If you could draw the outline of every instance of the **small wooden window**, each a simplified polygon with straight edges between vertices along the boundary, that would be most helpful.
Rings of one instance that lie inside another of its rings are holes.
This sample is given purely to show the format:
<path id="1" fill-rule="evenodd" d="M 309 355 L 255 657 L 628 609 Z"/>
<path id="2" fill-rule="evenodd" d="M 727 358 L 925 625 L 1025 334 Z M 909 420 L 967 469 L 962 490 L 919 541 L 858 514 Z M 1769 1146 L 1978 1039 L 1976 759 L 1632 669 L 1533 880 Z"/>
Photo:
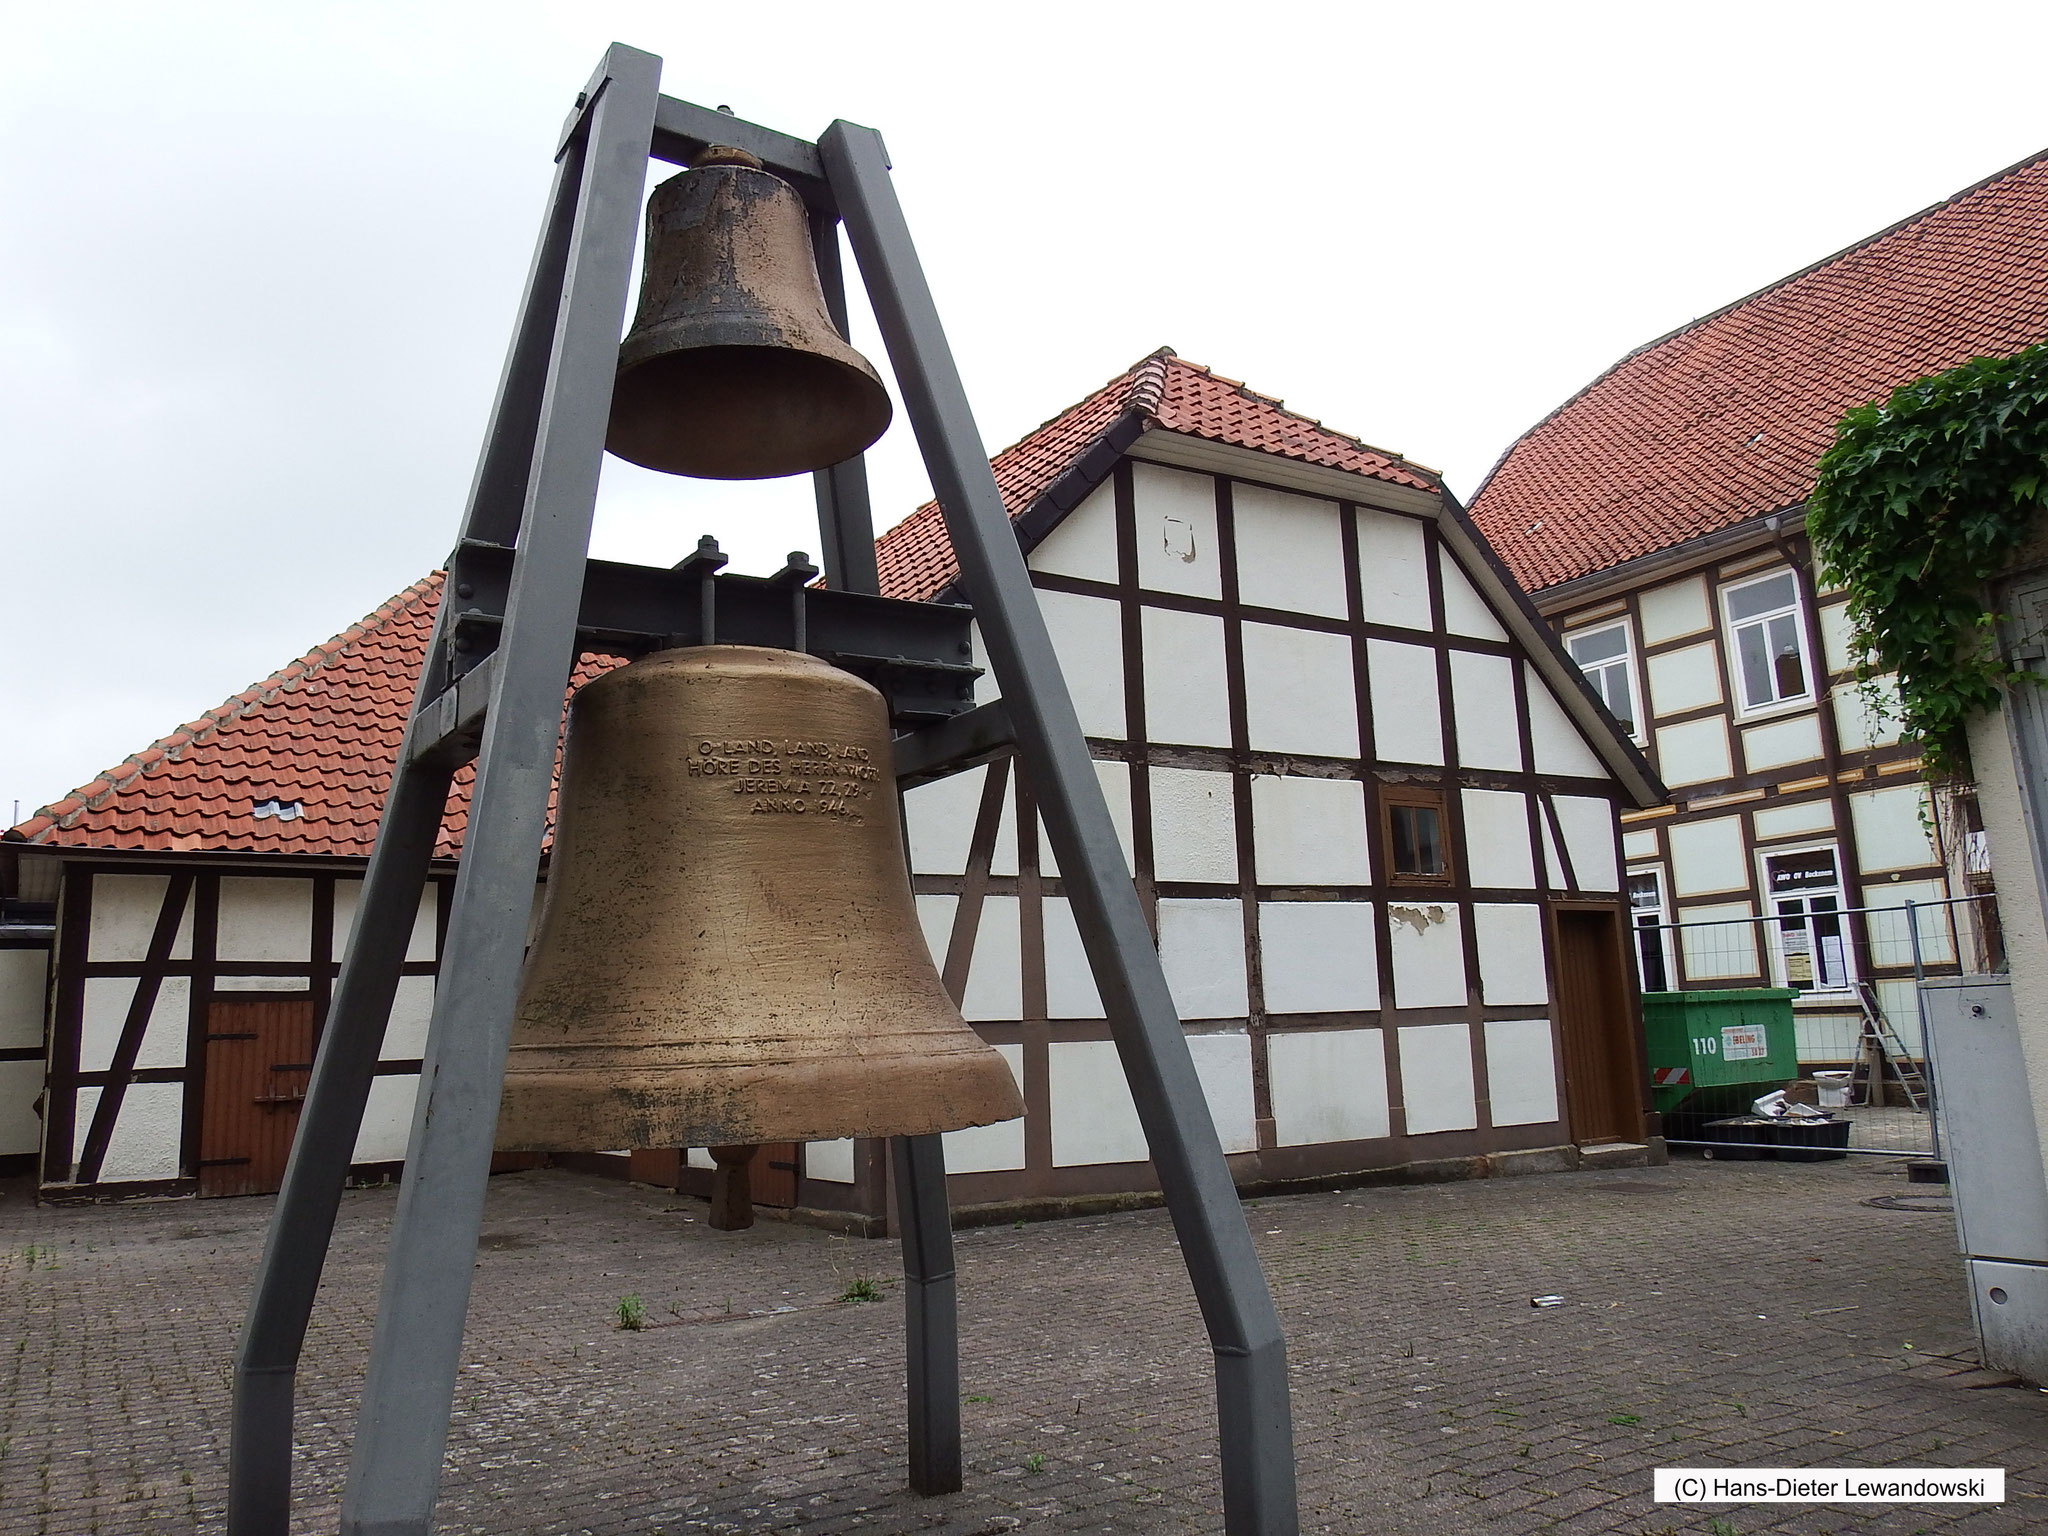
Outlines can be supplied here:
<path id="1" fill-rule="evenodd" d="M 1454 880 L 1443 792 L 1434 788 L 1406 786 L 1385 786 L 1380 794 L 1383 844 L 1387 866 L 1386 877 L 1389 884 L 1450 884 Z"/>

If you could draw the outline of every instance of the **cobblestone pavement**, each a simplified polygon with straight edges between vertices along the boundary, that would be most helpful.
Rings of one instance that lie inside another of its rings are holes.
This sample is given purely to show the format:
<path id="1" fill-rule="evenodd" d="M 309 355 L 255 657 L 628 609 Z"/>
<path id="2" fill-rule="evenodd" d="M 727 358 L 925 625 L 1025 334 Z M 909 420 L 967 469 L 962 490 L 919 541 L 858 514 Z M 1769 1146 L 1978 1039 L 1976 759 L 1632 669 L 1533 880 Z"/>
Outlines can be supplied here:
<path id="1" fill-rule="evenodd" d="M 1473 1533 L 2013 1533 L 2048 1530 L 2048 1395 L 1972 1375 L 1966 1303 L 1947 1215 L 1868 1207 L 1870 1197 L 1929 1194 L 1883 1163 L 1679 1163 L 1667 1168 L 1385 1188 L 1262 1200 L 1247 1210 L 1290 1334 L 1304 1530 L 1427 1536 Z M 960 1234 L 967 1492 L 927 1502 L 902 1488 L 901 1300 L 895 1246 L 767 1222 L 742 1235 L 709 1231 L 701 1204 L 646 1188 L 542 1171 L 492 1181 L 438 1529 L 446 1533 L 779 1533 L 1218 1532 L 1208 1356 L 1164 1213 L 1147 1212 Z M 269 1199 L 37 1209 L 18 1185 L 0 1200 L 0 1532 L 41 1536 L 222 1530 L 228 1364 Z M 350 1193 L 301 1375 L 298 1532 L 332 1532 L 393 1192 Z M 1812 1465 L 2005 1465 L 2012 1502 L 2003 1507 L 1670 1509 L 1649 1503 L 1651 1467 Z M 648 1328 L 620 1331 L 613 1310 L 627 1294 L 644 1299 Z M 838 1300 L 862 1276 L 880 1288 L 878 1303 Z"/>

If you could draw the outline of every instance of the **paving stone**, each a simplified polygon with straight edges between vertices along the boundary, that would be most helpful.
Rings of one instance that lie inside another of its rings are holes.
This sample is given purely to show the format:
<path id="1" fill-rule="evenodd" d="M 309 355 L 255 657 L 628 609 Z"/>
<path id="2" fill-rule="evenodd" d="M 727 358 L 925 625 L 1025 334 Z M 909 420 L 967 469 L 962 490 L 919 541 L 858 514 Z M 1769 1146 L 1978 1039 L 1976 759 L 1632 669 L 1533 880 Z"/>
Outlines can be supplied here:
<path id="1" fill-rule="evenodd" d="M 1880 1164 L 1681 1163 L 1619 1175 L 1583 1172 L 1261 1199 L 1248 1214 L 1290 1336 L 1304 1530 L 1425 1536 L 1528 1531 L 1654 1536 L 1670 1533 L 2016 1533 L 2048 1529 L 2048 1394 L 1980 1383 L 1949 1218 L 1862 1205 L 1905 1184 Z M 1219 1532 L 1210 1356 L 1163 1211 L 960 1233 L 966 1491 L 927 1501 L 905 1491 L 897 1247 L 764 1221 L 745 1234 L 711 1232 L 701 1204 L 658 1191 L 548 1171 L 496 1178 L 489 1193 L 437 1527 L 444 1536 L 633 1536 L 734 1533 L 990 1536 L 1003 1532 Z M 223 1531 L 229 1366 L 269 1199 L 45 1208 L 14 1185 L 0 1205 L 0 1532 L 33 1536 Z M 300 1375 L 296 1533 L 333 1531 L 394 1192 L 349 1193 Z M 2007 1466 L 2011 1502 L 2002 1508 L 1672 1508 L 1649 1502 L 1657 1465 L 1825 1465 L 1846 1462 Z M 649 1327 L 619 1330 L 614 1308 L 628 1294 L 643 1299 Z M 863 1275 L 878 1282 L 879 1303 L 838 1300 Z"/>

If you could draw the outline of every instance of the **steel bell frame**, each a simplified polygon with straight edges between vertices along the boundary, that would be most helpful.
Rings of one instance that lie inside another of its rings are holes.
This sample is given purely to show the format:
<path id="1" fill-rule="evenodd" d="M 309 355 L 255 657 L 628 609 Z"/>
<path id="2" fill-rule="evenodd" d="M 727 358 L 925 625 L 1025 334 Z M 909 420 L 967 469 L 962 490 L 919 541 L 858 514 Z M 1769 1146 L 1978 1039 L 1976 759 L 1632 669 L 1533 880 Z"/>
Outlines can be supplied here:
<path id="1" fill-rule="evenodd" d="M 474 758 L 477 770 L 341 1513 L 342 1536 L 427 1536 L 438 1494 L 521 958 L 585 585 L 597 579 L 587 551 L 649 157 L 679 163 L 713 141 L 747 149 L 798 188 L 809 208 L 828 303 L 846 328 L 835 226 L 843 221 L 944 518 L 1002 700 L 898 740 L 897 783 L 921 782 L 1013 750 L 1033 782 L 1214 1353 L 1225 1527 L 1230 1536 L 1295 1536 L 1298 1527 L 1284 1335 L 1066 685 L 873 130 L 838 120 L 814 144 L 659 94 L 660 59 L 614 43 L 578 100 L 558 140 L 554 183 L 430 644 L 252 1296 L 233 1376 L 229 1536 L 285 1536 L 290 1523 L 295 1373 L 407 944 L 456 768 Z M 954 1268 L 942 1140 L 929 1136 L 892 1140 L 906 1280 L 910 1486 L 928 1496 L 962 1487 Z M 879 591 L 864 467 L 858 458 L 814 475 L 828 584 L 847 599 Z M 470 544 L 513 549 L 497 643 L 485 664 L 462 670 L 459 558 Z M 703 582 L 698 635 L 711 639 L 715 549 L 676 569 Z"/>

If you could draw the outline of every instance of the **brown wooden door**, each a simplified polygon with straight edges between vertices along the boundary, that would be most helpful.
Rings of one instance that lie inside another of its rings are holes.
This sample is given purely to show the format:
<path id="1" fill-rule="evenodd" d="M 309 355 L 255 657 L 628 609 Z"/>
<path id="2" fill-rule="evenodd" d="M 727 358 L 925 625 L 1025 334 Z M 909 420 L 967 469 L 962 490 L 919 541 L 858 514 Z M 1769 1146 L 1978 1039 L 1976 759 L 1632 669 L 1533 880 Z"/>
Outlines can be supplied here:
<path id="1" fill-rule="evenodd" d="M 1569 1128 L 1575 1143 L 1638 1141 L 1643 1134 L 1642 1095 L 1637 1079 L 1635 1036 L 1617 910 L 1556 910 L 1558 1005 Z"/>
<path id="2" fill-rule="evenodd" d="M 750 1180 L 753 1204 L 774 1208 L 793 1208 L 797 1202 L 797 1185 L 800 1144 L 791 1142 L 763 1144 L 753 1160 L 750 1170 Z"/>
<path id="3" fill-rule="evenodd" d="M 214 1000 L 209 1009 L 203 1096 L 199 1179 L 201 1196 L 270 1193 L 279 1189 L 310 1073 L 314 1041 L 314 1007 L 310 998 L 252 997 Z"/>

